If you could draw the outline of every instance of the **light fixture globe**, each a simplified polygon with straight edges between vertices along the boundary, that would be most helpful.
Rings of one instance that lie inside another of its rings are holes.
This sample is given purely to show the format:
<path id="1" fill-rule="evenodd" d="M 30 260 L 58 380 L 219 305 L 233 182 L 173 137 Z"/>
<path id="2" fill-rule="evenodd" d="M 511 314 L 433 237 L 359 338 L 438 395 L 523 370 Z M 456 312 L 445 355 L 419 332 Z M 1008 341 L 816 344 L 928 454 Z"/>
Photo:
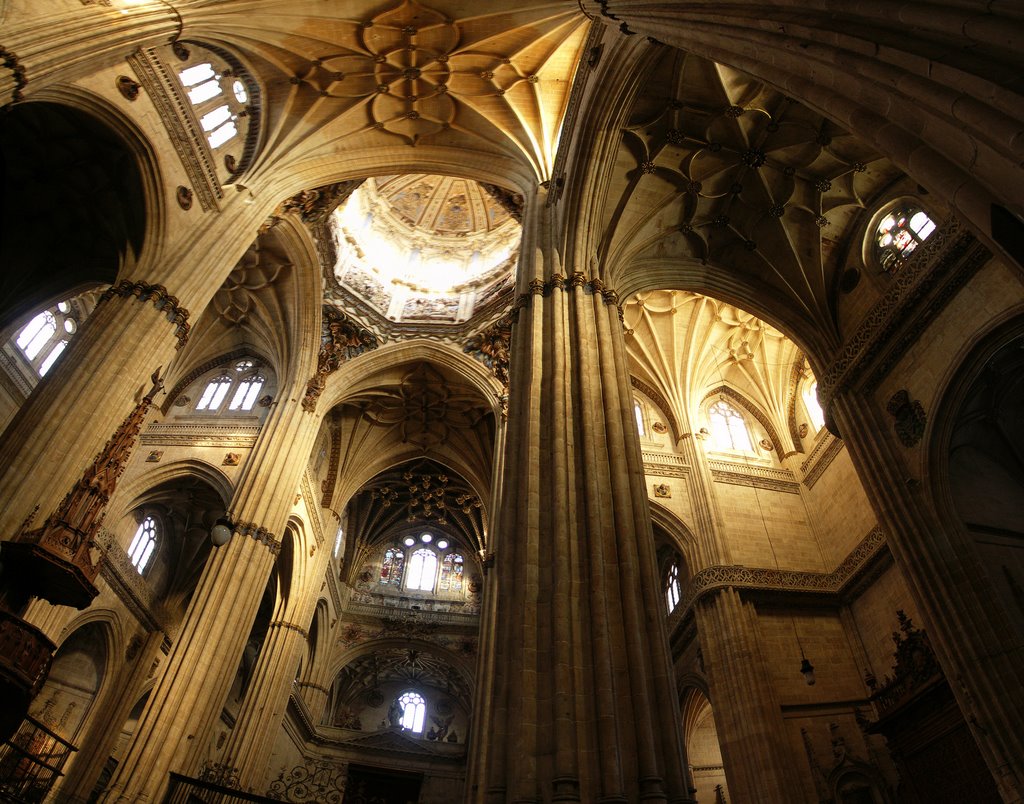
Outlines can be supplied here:
<path id="1" fill-rule="evenodd" d="M 219 517 L 211 529 L 210 536 L 212 544 L 216 547 L 220 547 L 226 544 L 230 539 L 233 533 L 233 528 L 231 523 L 226 517 Z"/>

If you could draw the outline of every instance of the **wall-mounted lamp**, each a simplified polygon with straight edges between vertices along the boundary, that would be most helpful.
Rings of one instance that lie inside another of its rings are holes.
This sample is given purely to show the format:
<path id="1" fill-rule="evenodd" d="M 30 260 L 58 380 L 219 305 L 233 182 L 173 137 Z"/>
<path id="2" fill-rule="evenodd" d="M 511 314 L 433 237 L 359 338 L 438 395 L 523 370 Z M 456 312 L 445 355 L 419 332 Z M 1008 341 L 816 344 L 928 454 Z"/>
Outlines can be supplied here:
<path id="1" fill-rule="evenodd" d="M 230 539 L 233 533 L 233 527 L 231 522 L 225 517 L 219 517 L 216 521 L 211 529 L 210 534 L 211 542 L 216 548 L 225 545 Z"/>
<path id="2" fill-rule="evenodd" d="M 812 686 L 816 683 L 814 668 L 810 661 L 805 657 L 801 660 L 800 672 L 806 681 L 807 685 Z"/>

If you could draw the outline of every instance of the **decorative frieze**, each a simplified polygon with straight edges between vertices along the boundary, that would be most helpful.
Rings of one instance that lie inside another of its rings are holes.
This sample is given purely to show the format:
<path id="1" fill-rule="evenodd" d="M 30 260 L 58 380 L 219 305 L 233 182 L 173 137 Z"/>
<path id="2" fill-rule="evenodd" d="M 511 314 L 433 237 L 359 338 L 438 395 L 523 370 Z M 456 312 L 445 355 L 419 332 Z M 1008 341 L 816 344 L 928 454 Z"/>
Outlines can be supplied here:
<path id="1" fill-rule="evenodd" d="M 696 574 L 685 587 L 681 602 L 672 618 L 684 618 L 702 597 L 718 589 L 731 588 L 777 593 L 805 593 L 839 597 L 849 588 L 852 582 L 886 551 L 886 539 L 880 528 L 876 526 L 869 533 L 834 571 L 825 573 L 767 568 L 756 568 L 733 565 L 718 565 L 705 568 Z"/>
<path id="2" fill-rule="evenodd" d="M 826 430 L 821 438 L 813 448 L 810 454 L 801 465 L 800 470 L 803 476 L 803 483 L 808 488 L 812 488 L 834 459 L 844 447 L 843 441 Z"/>
<path id="3" fill-rule="evenodd" d="M 203 422 L 191 423 L 152 423 L 141 436 L 140 444 L 147 446 L 170 446 L 203 447 L 233 449 L 250 449 L 254 447 L 262 426 L 261 424 L 238 424 Z"/>
<path id="4" fill-rule="evenodd" d="M 163 285 L 153 285 L 142 281 L 135 282 L 125 279 L 105 291 L 98 299 L 97 306 L 115 297 L 127 298 L 133 296 L 140 301 L 151 301 L 157 310 L 165 313 L 169 322 L 175 325 L 175 336 L 178 342 L 177 349 L 181 349 L 186 344 L 190 329 L 188 309 L 179 306 L 178 298 L 171 295 Z"/>
<path id="5" fill-rule="evenodd" d="M 140 48 L 128 56 L 127 60 L 152 102 L 162 122 L 187 174 L 189 183 L 203 210 L 219 209 L 218 200 L 223 197 L 223 190 L 219 181 L 212 155 L 190 104 L 177 79 L 160 60 L 154 48 Z"/>
<path id="6" fill-rule="evenodd" d="M 800 494 L 799 484 L 791 471 L 772 468 L 717 460 L 709 460 L 709 466 L 713 480 L 722 483 L 752 487 L 756 487 L 778 492 Z"/>
<path id="7" fill-rule="evenodd" d="M 691 471 L 690 467 L 686 463 L 682 456 L 670 453 L 663 453 L 644 451 L 642 457 L 645 475 L 678 478 L 689 478 Z"/>

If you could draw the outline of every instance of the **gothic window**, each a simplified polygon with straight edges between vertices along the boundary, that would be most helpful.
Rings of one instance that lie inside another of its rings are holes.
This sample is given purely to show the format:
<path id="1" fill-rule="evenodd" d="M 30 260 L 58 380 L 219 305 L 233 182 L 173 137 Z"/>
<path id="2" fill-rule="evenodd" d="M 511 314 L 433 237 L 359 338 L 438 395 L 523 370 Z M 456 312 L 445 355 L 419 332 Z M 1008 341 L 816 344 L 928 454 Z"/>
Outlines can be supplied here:
<path id="1" fill-rule="evenodd" d="M 462 591 L 463 583 L 464 559 L 459 553 L 449 553 L 443 558 L 439 587 L 443 591 Z"/>
<path id="2" fill-rule="evenodd" d="M 133 565 L 141 576 L 144 572 L 156 547 L 157 533 L 157 525 L 155 519 L 151 516 L 147 516 L 139 526 L 129 547 L 128 554 Z"/>
<path id="3" fill-rule="evenodd" d="M 645 431 L 642 406 L 641 408 L 640 402 L 634 401 L 634 413 L 638 435 L 642 437 L 645 435 Z"/>
<path id="4" fill-rule="evenodd" d="M 819 431 L 824 425 L 824 413 L 818 400 L 817 391 L 817 381 L 811 377 L 811 380 L 804 385 L 802 396 L 807 413 L 815 432 Z"/>
<path id="5" fill-rule="evenodd" d="M 380 579 L 380 583 L 400 587 L 402 582 L 405 558 L 404 552 L 399 548 L 393 547 L 386 550 L 381 569 Z"/>
<path id="6" fill-rule="evenodd" d="M 666 579 L 665 586 L 668 612 L 671 613 L 679 603 L 681 596 L 681 590 L 679 576 L 679 568 L 677 563 L 673 562 L 670 567 Z"/>
<path id="7" fill-rule="evenodd" d="M 875 232 L 875 253 L 881 267 L 888 272 L 898 270 L 915 249 L 931 235 L 935 228 L 935 224 L 921 208 L 901 204 L 882 217 Z"/>
<path id="8" fill-rule="evenodd" d="M 430 548 L 424 547 L 415 551 L 410 558 L 407 581 L 407 589 L 429 591 L 433 590 L 436 578 L 438 561 L 436 553 Z"/>
<path id="9" fill-rule="evenodd" d="M 749 431 L 744 417 L 731 405 L 722 398 L 709 407 L 708 412 L 712 440 L 715 447 L 719 449 L 751 452 L 752 448 Z"/>
<path id="10" fill-rule="evenodd" d="M 405 691 L 398 699 L 398 704 L 402 712 L 401 723 L 402 727 L 417 733 L 422 733 L 425 717 L 425 698 L 415 691 Z"/>
<path id="11" fill-rule="evenodd" d="M 173 56 L 182 61 L 176 72 L 195 117 L 211 150 L 219 156 L 230 178 L 240 175 L 251 162 L 254 152 L 259 115 L 258 86 L 238 60 L 226 51 L 204 47 L 195 43 L 178 43 Z"/>
<path id="12" fill-rule="evenodd" d="M 219 412 L 226 400 L 230 399 L 226 410 L 245 412 L 252 410 L 265 383 L 266 379 L 251 359 L 244 359 L 236 362 L 232 369 L 225 369 L 207 381 L 205 389 L 196 406 L 197 411 Z"/>
<path id="13" fill-rule="evenodd" d="M 72 305 L 65 301 L 48 310 L 39 313 L 21 329 L 15 338 L 15 343 L 22 356 L 26 359 L 40 377 L 46 374 L 67 346 L 71 337 L 77 330 L 77 322 L 72 311 Z"/>
<path id="14" fill-rule="evenodd" d="M 337 560 L 343 547 L 344 541 L 344 531 L 342 527 L 339 527 L 336 537 L 333 552 L 333 558 Z"/>

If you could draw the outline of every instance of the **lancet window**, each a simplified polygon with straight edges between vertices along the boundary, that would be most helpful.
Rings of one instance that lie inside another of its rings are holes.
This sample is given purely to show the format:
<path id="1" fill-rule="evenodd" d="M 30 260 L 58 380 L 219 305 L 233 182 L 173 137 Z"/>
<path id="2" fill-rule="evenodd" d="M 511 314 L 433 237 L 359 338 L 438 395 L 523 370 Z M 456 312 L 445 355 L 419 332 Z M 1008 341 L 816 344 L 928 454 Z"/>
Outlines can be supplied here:
<path id="1" fill-rule="evenodd" d="M 673 612 L 681 599 L 681 588 L 679 576 L 679 566 L 674 561 L 670 566 L 666 577 L 665 588 L 667 607 L 669 613 Z"/>
<path id="2" fill-rule="evenodd" d="M 224 408 L 227 400 L 226 410 L 233 412 L 247 412 L 253 409 L 266 382 L 266 378 L 252 360 L 244 359 L 236 362 L 231 369 L 224 369 L 207 381 L 203 392 L 195 407 L 197 411 L 219 412 Z"/>
<path id="3" fill-rule="evenodd" d="M 397 702 L 402 712 L 400 724 L 404 728 L 420 734 L 423 729 L 425 718 L 426 702 L 422 695 L 414 691 L 406 691 L 399 697 Z"/>
<path id="4" fill-rule="evenodd" d="M 721 398 L 708 408 L 711 435 L 714 446 L 719 449 L 742 451 L 752 451 L 750 435 L 746 421 L 737 409 Z"/>
<path id="5" fill-rule="evenodd" d="M 74 316 L 70 302 L 61 302 L 52 308 L 41 312 L 29 321 L 18 333 L 14 339 L 19 351 L 41 377 L 47 373 L 67 346 L 72 336 L 76 333 L 78 324 Z"/>
<path id="6" fill-rule="evenodd" d="M 144 573 L 155 550 L 157 543 L 157 523 L 153 516 L 147 516 L 140 524 L 129 547 L 128 554 L 133 565 L 140 575 Z"/>

